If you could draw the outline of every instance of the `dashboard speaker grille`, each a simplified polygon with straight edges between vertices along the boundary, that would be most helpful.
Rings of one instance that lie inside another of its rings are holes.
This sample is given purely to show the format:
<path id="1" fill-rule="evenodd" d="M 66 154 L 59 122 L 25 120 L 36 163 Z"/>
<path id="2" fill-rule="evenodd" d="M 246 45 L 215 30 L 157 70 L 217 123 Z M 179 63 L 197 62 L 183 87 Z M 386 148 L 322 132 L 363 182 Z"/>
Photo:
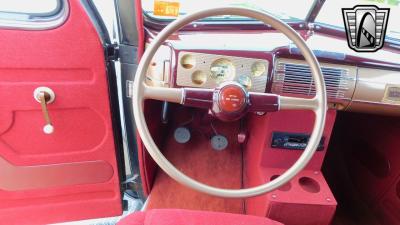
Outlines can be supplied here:
<path id="1" fill-rule="evenodd" d="M 273 83 L 273 92 L 281 94 L 291 94 L 298 95 L 315 96 L 315 87 L 314 82 L 309 66 L 306 64 L 282 62 L 278 62 L 275 67 Z M 341 68 L 327 67 L 323 66 L 321 69 L 325 79 L 326 88 L 327 90 L 328 98 L 341 99 L 347 99 L 346 94 L 349 89 L 349 81 L 353 79 L 349 74 L 349 70 Z"/>

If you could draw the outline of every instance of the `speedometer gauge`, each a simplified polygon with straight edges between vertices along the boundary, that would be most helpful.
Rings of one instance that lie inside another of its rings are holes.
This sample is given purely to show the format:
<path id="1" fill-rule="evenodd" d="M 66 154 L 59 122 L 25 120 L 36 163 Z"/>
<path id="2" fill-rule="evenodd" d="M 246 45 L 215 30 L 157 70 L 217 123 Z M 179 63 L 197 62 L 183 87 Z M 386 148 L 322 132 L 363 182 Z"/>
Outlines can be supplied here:
<path id="1" fill-rule="evenodd" d="M 235 76 L 235 67 L 233 63 L 230 60 L 222 58 L 216 60 L 212 63 L 210 68 L 211 74 L 211 78 L 215 80 L 218 83 L 220 83 L 224 81 L 233 80 L 233 79 Z"/>

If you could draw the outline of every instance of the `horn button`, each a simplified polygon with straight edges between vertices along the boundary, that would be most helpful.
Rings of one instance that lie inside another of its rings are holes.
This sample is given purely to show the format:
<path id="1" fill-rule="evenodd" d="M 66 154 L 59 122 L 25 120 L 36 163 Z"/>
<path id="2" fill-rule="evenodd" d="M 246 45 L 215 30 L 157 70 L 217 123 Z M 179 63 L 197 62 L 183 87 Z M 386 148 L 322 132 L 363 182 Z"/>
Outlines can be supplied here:
<path id="1" fill-rule="evenodd" d="M 240 84 L 233 83 L 223 84 L 215 90 L 213 98 L 213 105 L 212 110 L 214 115 L 220 119 L 224 121 L 229 121 L 236 120 L 240 118 L 245 114 L 247 107 L 248 99 L 248 95 L 244 88 Z"/>

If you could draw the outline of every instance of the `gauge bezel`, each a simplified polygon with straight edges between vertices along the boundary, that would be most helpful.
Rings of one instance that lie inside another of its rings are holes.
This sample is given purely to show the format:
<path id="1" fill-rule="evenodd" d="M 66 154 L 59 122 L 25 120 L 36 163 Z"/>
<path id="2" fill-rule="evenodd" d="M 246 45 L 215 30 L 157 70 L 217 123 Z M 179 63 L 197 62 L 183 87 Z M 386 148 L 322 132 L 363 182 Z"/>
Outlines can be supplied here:
<path id="1" fill-rule="evenodd" d="M 250 68 L 252 76 L 255 77 L 259 77 L 264 75 L 267 69 L 267 67 L 264 63 L 260 61 L 257 61 L 253 63 Z M 263 71 L 259 74 L 254 73 L 258 70 L 254 71 L 253 68 L 257 66 L 256 65 L 262 65 L 263 67 Z"/>
<path id="2" fill-rule="evenodd" d="M 199 70 L 194 71 L 191 75 L 191 80 L 194 85 L 199 86 L 203 86 L 207 81 L 207 77 L 208 79 L 207 73 L 203 72 L 205 71 Z M 200 78 L 202 79 L 195 79 L 195 77 Z"/>
<path id="3" fill-rule="evenodd" d="M 192 69 L 196 67 L 196 57 L 190 54 L 184 54 L 180 59 L 179 64 L 180 62 L 181 67 L 185 69 Z M 186 61 L 191 62 L 189 63 L 183 63 Z"/>
<path id="4" fill-rule="evenodd" d="M 210 78 L 214 80 L 217 84 L 221 84 L 221 83 L 234 80 L 236 76 L 236 67 L 234 63 L 230 60 L 226 58 L 219 58 L 215 60 L 210 64 Z M 228 70 L 232 71 L 232 72 L 224 74 L 223 78 L 221 78 L 217 75 L 218 76 L 214 75 L 214 73 L 212 69 L 214 67 L 219 67 L 215 64 L 222 64 L 222 61 L 227 62 L 225 63 L 229 64 L 230 69 Z"/>

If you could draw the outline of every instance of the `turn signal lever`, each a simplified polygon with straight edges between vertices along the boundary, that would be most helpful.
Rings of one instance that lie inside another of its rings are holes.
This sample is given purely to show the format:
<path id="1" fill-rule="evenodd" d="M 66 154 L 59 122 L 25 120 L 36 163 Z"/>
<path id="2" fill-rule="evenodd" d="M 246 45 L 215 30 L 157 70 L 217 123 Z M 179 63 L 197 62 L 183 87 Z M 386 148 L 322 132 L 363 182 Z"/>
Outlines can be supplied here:
<path id="1" fill-rule="evenodd" d="M 52 124 L 47 105 L 48 104 L 54 101 L 55 97 L 55 95 L 53 91 L 49 88 L 45 87 L 40 87 L 34 90 L 34 98 L 40 103 L 43 114 L 45 121 L 46 124 L 43 128 L 43 132 L 46 134 L 52 134 L 54 131 L 54 127 Z"/>

